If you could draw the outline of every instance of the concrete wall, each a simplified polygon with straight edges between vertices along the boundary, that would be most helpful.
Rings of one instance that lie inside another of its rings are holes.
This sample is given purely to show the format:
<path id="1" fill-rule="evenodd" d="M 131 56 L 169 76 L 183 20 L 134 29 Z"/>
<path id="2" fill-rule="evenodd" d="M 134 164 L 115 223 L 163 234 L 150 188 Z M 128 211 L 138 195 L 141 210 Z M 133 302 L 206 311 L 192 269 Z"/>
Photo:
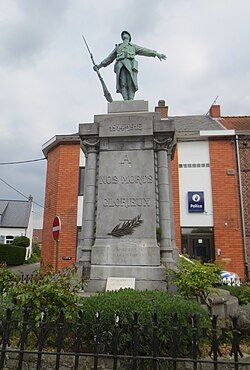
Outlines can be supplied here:
<path id="1" fill-rule="evenodd" d="M 7 235 L 11 235 L 15 237 L 16 236 L 27 236 L 26 233 L 26 229 L 24 228 L 0 228 L 0 235 L 7 236 Z M 5 244 L 5 241 L 4 242 Z"/>
<path id="2" fill-rule="evenodd" d="M 28 225 L 26 232 L 26 236 L 30 239 L 30 244 L 28 248 L 26 250 L 26 259 L 30 258 L 32 253 L 32 247 L 33 229 L 34 225 L 33 224 L 33 202 L 31 205 L 31 210 Z"/>
<path id="3" fill-rule="evenodd" d="M 180 212 L 180 225 L 184 227 L 196 226 L 213 227 L 213 216 L 212 193 L 211 184 L 210 161 L 208 141 L 195 141 L 190 142 L 178 142 L 179 177 Z M 188 191 L 204 191 L 205 207 L 205 213 L 188 213 Z M 200 166 L 205 165 L 205 168 Z"/>
<path id="4" fill-rule="evenodd" d="M 77 214 L 77 225 L 78 227 L 82 226 L 82 219 L 83 201 L 83 196 L 81 195 L 82 196 L 78 196 Z M 85 166 L 85 156 L 82 150 L 80 149 L 79 166 L 81 167 Z"/>
<path id="5" fill-rule="evenodd" d="M 77 214 L 77 225 L 78 227 L 82 226 L 82 219 L 83 203 L 83 196 L 78 196 Z"/>
<path id="6" fill-rule="evenodd" d="M 42 357 L 41 370 L 54 370 L 56 365 L 56 355 L 43 355 Z M 75 368 L 74 357 L 69 355 L 63 357 L 63 351 L 60 360 L 60 370 L 74 370 Z M 23 369 L 27 369 L 31 370 L 36 369 L 37 359 L 37 354 L 24 354 Z M 4 368 L 6 370 L 12 370 L 18 368 L 18 353 L 8 353 Z M 88 370 L 92 370 L 94 367 L 94 361 L 93 357 L 85 357 L 79 356 L 79 369 Z M 99 358 L 98 363 L 98 370 L 113 370 L 113 360 L 106 358 Z M 224 361 L 225 363 L 218 365 L 218 369 L 222 370 L 231 370 L 235 369 L 235 365 L 230 365 L 230 358 L 220 357 L 219 356 L 218 361 Z M 203 358 L 206 362 L 197 365 L 199 370 L 213 370 L 214 368 L 211 357 Z M 177 370 L 188 370 L 193 369 L 193 364 L 191 360 L 189 361 L 177 362 Z M 250 361 L 250 356 L 244 354 L 243 358 L 239 360 L 239 369 L 249 369 L 249 365 L 244 365 L 244 363 Z M 130 363 L 118 360 L 117 369 L 122 370 L 127 370 L 132 368 L 131 361 Z M 170 363 L 163 361 L 159 361 L 165 368 L 172 368 Z M 152 364 L 143 364 L 143 369 L 147 370 L 152 368 Z M 138 360 L 138 369 L 142 361 Z"/>
<path id="7" fill-rule="evenodd" d="M 83 153 L 82 149 L 80 149 L 79 164 L 80 168 L 81 167 L 85 166 L 85 162 L 86 162 L 84 153 Z"/>

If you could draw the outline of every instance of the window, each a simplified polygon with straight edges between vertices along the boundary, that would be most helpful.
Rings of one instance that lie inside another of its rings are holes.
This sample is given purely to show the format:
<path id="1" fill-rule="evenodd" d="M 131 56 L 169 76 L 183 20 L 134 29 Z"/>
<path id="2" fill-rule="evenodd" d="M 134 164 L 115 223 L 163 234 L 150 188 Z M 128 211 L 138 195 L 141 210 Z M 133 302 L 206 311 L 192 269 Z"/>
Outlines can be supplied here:
<path id="1" fill-rule="evenodd" d="M 187 163 L 181 163 L 183 164 L 179 164 L 179 168 L 198 168 L 202 167 L 202 168 L 206 167 L 210 167 L 210 164 L 208 163 L 191 163 L 185 164 Z"/>
<path id="2" fill-rule="evenodd" d="M 14 236 L 10 235 L 7 235 L 5 238 L 5 244 L 12 244 L 13 240 L 14 240 Z"/>
<path id="3" fill-rule="evenodd" d="M 79 170 L 79 186 L 78 195 L 84 195 L 84 185 L 85 171 L 85 167 L 80 167 Z"/>

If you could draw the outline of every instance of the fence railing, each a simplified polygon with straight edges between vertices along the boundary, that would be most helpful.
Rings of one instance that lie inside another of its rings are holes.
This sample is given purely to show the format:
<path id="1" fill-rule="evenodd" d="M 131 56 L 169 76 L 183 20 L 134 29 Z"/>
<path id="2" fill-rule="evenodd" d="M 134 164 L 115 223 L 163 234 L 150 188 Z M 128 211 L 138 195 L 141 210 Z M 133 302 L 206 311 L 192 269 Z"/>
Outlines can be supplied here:
<path id="1" fill-rule="evenodd" d="M 141 324 L 139 314 L 134 312 L 131 316 L 131 322 L 123 321 L 118 312 L 114 313 L 114 322 L 106 323 L 98 311 L 92 321 L 84 317 L 84 312 L 80 311 L 76 320 L 67 320 L 62 311 L 56 319 L 51 318 L 48 312 L 42 311 L 35 321 L 32 312 L 25 308 L 21 316 L 15 311 L 8 309 L 0 324 L 0 369 L 24 369 L 29 368 L 27 362 L 32 363 L 34 369 L 84 369 L 89 370 L 148 369 L 156 370 L 169 369 L 194 369 L 249 369 L 250 361 L 246 361 L 240 348 L 242 339 L 247 338 L 238 330 L 236 317 L 231 319 L 231 325 L 228 329 L 219 327 L 217 317 L 213 316 L 207 326 L 202 326 L 197 315 L 187 318 L 185 322 L 174 313 L 170 322 L 160 322 L 155 312 L 146 324 Z"/>
<path id="2" fill-rule="evenodd" d="M 221 286 L 239 286 L 243 283 L 242 282 L 240 278 L 230 277 L 223 277 L 221 276 L 220 282 Z M 20 275 L 22 282 L 27 283 L 30 281 L 31 281 L 37 277 L 37 272 L 33 272 L 35 273 L 27 274 L 20 274 Z M 85 281 L 89 279 L 89 275 L 90 271 L 89 268 L 83 268 L 82 273 L 82 275 L 80 281 L 81 286 L 82 284 L 82 289 L 83 289 L 85 285 Z"/>

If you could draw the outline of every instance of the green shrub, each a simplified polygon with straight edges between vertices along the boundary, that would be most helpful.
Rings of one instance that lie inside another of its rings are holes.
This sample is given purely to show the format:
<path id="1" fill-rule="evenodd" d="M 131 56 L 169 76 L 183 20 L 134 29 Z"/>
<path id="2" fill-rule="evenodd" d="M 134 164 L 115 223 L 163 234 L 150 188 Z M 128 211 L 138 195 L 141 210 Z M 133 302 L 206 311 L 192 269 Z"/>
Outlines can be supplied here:
<path id="1" fill-rule="evenodd" d="M 125 289 L 117 292 L 107 292 L 96 295 L 84 300 L 83 305 L 83 317 L 85 322 L 90 324 L 90 329 L 89 334 L 85 333 L 85 340 L 90 346 L 89 350 L 93 344 L 94 322 L 93 318 L 98 310 L 100 313 L 100 326 L 102 334 L 102 342 L 105 346 L 105 348 L 109 346 L 110 334 L 114 329 L 115 313 L 118 310 L 124 332 L 121 336 L 119 346 L 121 353 L 131 353 L 131 343 L 132 313 L 137 312 L 139 315 L 139 332 L 141 330 L 139 354 L 146 354 L 152 353 L 152 338 L 153 334 L 152 323 L 152 314 L 156 311 L 159 325 L 157 329 L 157 335 L 159 335 L 159 350 L 161 354 L 168 354 L 172 351 L 173 319 L 174 312 L 178 314 L 179 321 L 177 330 L 177 334 L 179 338 L 180 355 L 185 355 L 189 353 L 190 347 L 190 341 L 192 333 L 190 315 L 197 314 L 199 325 L 199 332 L 202 326 L 209 327 L 209 318 L 207 313 L 197 302 L 184 299 L 184 298 L 157 291 L 137 291 L 129 289 Z M 180 327 L 185 327 L 189 330 L 181 330 Z M 126 333 L 126 325 L 130 329 Z"/>
<path id="2" fill-rule="evenodd" d="M 6 244 L 0 244 L 0 263 L 5 263 L 8 265 L 19 265 L 23 264 L 25 260 L 26 250 L 25 248 L 19 246 Z"/>
<path id="3" fill-rule="evenodd" d="M 37 255 L 39 257 L 41 257 L 41 250 L 39 245 L 35 243 L 33 243 L 32 246 L 32 254 Z"/>
<path id="4" fill-rule="evenodd" d="M 221 268 L 215 264 L 209 263 L 202 263 L 196 260 L 187 261 L 181 257 L 178 271 L 171 272 L 167 270 L 167 274 L 171 276 L 172 282 L 177 285 L 179 294 L 186 298 L 192 298 L 196 297 L 202 304 L 207 304 L 206 300 L 211 288 L 221 282 L 220 275 Z"/>
<path id="5" fill-rule="evenodd" d="M 244 285 L 236 286 L 224 286 L 221 288 L 228 290 L 232 296 L 234 296 L 238 298 L 240 306 L 241 305 L 245 305 L 250 304 L 250 285 L 248 284 L 242 284 Z"/>
<path id="6" fill-rule="evenodd" d="M 39 321 L 41 318 L 41 311 L 47 309 L 50 320 L 55 320 L 58 316 L 61 310 L 63 310 L 67 320 L 76 319 L 76 314 L 79 309 L 80 298 L 76 293 L 79 289 L 75 268 L 65 268 L 57 274 L 51 272 L 44 275 L 39 271 L 32 279 L 25 283 L 20 281 L 12 288 L 9 289 L 8 294 L 16 305 L 16 310 L 20 312 L 25 308 L 29 308 L 31 320 Z"/>
<path id="7" fill-rule="evenodd" d="M 36 255 L 32 254 L 30 258 L 26 260 L 25 259 L 25 264 L 32 264 L 40 262 L 40 257 L 39 257 Z"/>
<path id="8" fill-rule="evenodd" d="M 14 245 L 24 247 L 26 248 L 29 247 L 30 243 L 30 239 L 28 237 L 24 236 L 19 236 L 15 237 L 12 243 L 12 245 Z"/>
<path id="9" fill-rule="evenodd" d="M 41 250 L 39 245 L 35 243 L 33 243 L 32 246 L 32 253 L 31 257 L 27 260 L 24 262 L 27 264 L 31 264 L 39 262 L 41 259 Z"/>
<path id="10" fill-rule="evenodd" d="M 2 294 L 5 292 L 6 292 L 17 283 L 20 279 L 21 278 L 6 267 L 6 264 L 2 264 L 1 266 L 0 264 L 0 294 Z"/>

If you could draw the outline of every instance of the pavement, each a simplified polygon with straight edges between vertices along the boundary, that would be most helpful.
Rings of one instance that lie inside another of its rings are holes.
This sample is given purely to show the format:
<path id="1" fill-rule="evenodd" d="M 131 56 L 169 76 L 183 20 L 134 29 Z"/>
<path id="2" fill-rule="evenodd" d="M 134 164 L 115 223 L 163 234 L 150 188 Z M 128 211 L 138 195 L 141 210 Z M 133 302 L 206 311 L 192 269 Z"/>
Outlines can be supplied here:
<path id="1" fill-rule="evenodd" d="M 33 273 L 40 268 L 40 263 L 36 263 L 32 264 L 27 264 L 11 267 L 10 268 L 11 271 L 18 274 L 29 275 Z"/>

